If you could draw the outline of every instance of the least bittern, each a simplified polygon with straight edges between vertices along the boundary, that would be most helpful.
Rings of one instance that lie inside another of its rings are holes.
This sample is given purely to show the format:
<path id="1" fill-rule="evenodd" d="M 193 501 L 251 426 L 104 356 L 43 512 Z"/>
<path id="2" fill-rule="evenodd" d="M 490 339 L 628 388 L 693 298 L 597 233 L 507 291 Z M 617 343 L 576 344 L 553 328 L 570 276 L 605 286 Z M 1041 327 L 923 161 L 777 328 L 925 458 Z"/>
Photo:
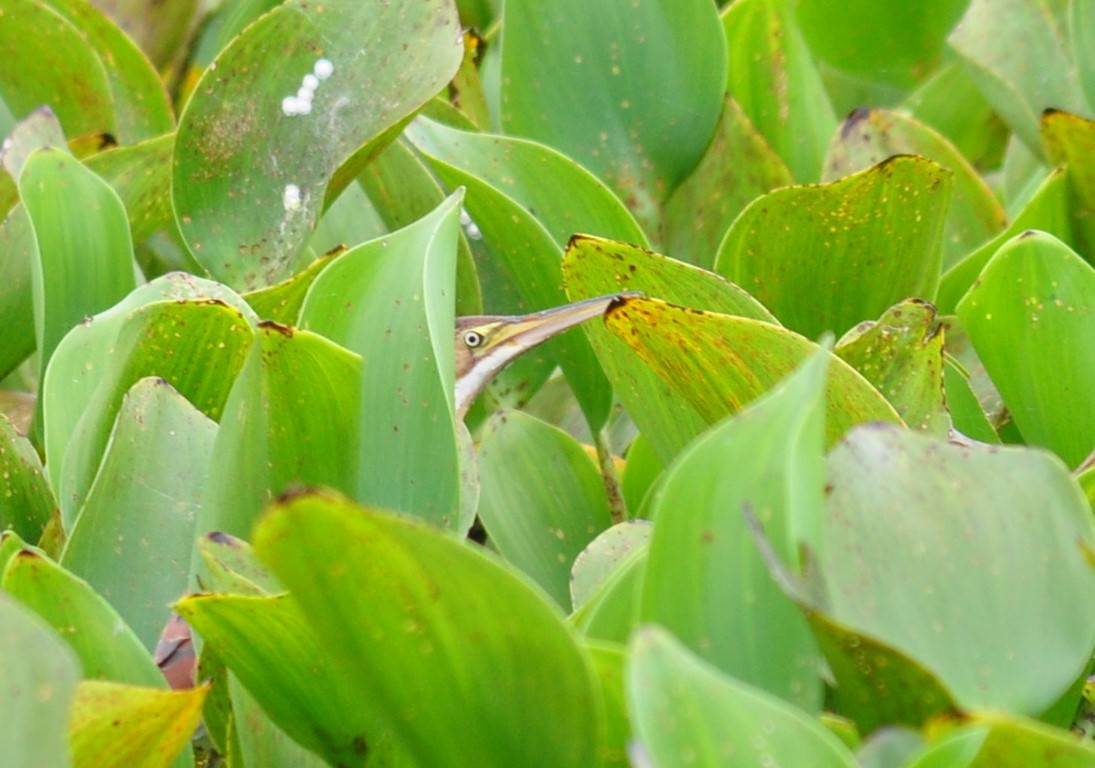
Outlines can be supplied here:
<path id="1" fill-rule="evenodd" d="M 457 318 L 455 334 L 456 413 L 461 418 L 493 376 L 514 359 L 532 348 L 585 321 L 602 315 L 615 303 L 639 294 L 633 293 L 621 293 L 593 298 L 522 316 L 467 316 Z"/>

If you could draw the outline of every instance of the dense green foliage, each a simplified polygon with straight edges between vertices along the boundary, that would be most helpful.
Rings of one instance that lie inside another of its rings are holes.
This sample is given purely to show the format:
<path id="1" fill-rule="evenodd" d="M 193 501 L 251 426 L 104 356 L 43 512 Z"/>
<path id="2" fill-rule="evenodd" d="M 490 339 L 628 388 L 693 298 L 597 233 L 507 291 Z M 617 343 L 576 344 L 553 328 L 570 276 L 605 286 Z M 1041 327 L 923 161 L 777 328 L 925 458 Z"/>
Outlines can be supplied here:
<path id="1" fill-rule="evenodd" d="M 285 0 L 0 1 L 0 529 L 0 764 L 26 766 L 818 766 L 1093 766 L 1091 673 L 1095 630 L 1095 14 L 1091 0 L 936 1 L 713 0 Z M 462 419 L 454 408 L 454 317 L 473 313 L 516 314 L 619 291 L 636 294 L 510 365 Z M 174 610 L 192 629 L 202 654 L 196 686 L 170 689 L 160 637 Z"/>

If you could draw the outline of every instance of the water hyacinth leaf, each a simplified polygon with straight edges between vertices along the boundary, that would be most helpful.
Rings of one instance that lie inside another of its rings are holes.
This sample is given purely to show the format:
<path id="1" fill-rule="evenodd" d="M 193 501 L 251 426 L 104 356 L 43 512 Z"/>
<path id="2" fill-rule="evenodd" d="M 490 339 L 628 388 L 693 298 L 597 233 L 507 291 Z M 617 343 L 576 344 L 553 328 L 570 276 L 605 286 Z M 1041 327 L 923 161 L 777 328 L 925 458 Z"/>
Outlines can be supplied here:
<path id="1" fill-rule="evenodd" d="M 395 752 L 389 729 L 375 701 L 371 700 L 346 671 L 354 660 L 334 651 L 309 625 L 298 603 L 288 595 L 269 597 L 226 595 L 199 595 L 186 598 L 177 605 L 178 610 L 265 711 L 271 720 L 299 743 L 337 765 L 364 765 L 367 760 Z"/>
<path id="2" fill-rule="evenodd" d="M 261 596 L 280 593 L 285 591 L 265 566 L 258 559 L 250 545 L 245 541 L 221 532 L 214 532 L 199 537 L 197 544 L 198 553 L 204 565 L 206 583 L 210 591 L 225 594 L 237 594 L 251 596 Z"/>
<path id="3" fill-rule="evenodd" d="M 216 278 L 236 288 L 257 289 L 293 275 L 301 266 L 301 252 L 322 210 L 336 171 L 373 140 L 388 141 L 395 128 L 447 83 L 460 62 L 461 42 L 458 20 L 451 2 L 435 0 L 414 4 L 363 4 L 347 0 L 336 0 L 319 5 L 291 0 L 262 17 L 236 37 L 204 74 L 180 120 L 172 185 L 174 209 L 185 241 L 197 260 Z M 265 65 L 272 55 L 280 61 L 275 77 Z"/>
<path id="4" fill-rule="evenodd" d="M 119 198 L 107 183 L 62 149 L 44 148 L 32 153 L 25 163 L 19 178 L 20 194 L 33 228 L 38 254 L 33 279 L 36 335 L 42 375 L 55 348 L 65 334 L 84 319 L 108 308 L 124 298 L 135 286 L 132 246 L 127 215 Z"/>
<path id="5" fill-rule="evenodd" d="M 854 430 L 829 456 L 828 526 L 817 570 L 825 585 L 827 615 L 850 629 L 870 636 L 909 656 L 947 687 L 961 707 L 991 707 L 1038 717 L 1056 703 L 1082 674 L 1095 644 L 1095 576 L 1084 553 L 1095 539 L 1089 508 L 1060 460 L 1041 450 L 974 445 L 962 447 L 888 425 L 870 425 Z M 963 509 L 961 516 L 938 514 L 938 509 Z M 970 665 L 970 649 L 977 649 L 979 663 Z"/>
<path id="6" fill-rule="evenodd" d="M 956 56 L 939 68 L 902 102 L 901 107 L 922 123 L 930 126 L 947 138 L 966 160 L 978 168 L 996 167 L 1002 158 L 1011 132 L 985 99 Z"/>
<path id="7" fill-rule="evenodd" d="M 1011 713 L 988 710 L 975 710 L 965 714 L 959 727 L 947 730 L 913 761 L 907 764 L 912 768 L 1038 768 L 1082 768 L 1094 764 L 1095 752 L 1088 742 L 1067 731 Z"/>
<path id="8" fill-rule="evenodd" d="M 678 765 L 686 755 L 690 764 L 703 766 L 736 765 L 809 765 L 821 768 L 851 768 L 858 765 L 850 751 L 830 732 L 804 712 L 771 695 L 723 674 L 696 656 L 664 629 L 654 626 L 642 628 L 631 643 L 631 658 L 626 674 L 627 697 L 637 737 L 645 757 L 654 765 Z"/>
<path id="9" fill-rule="evenodd" d="M 1039 136 L 1039 118 L 1043 109 L 1052 108 L 1084 112 L 1082 92 L 1071 57 L 1063 19 L 1054 16 L 1065 9 L 1064 2 L 1055 7 L 1033 0 L 1011 0 L 1003 7 L 992 0 L 972 0 L 966 13 L 949 38 L 950 45 L 961 55 L 971 77 L 989 102 L 1031 152 L 1041 156 L 1042 148 Z M 1024 55 L 1016 56 L 1016 50 L 1022 50 Z"/>
<path id="10" fill-rule="evenodd" d="M 636 291 L 680 305 L 693 307 L 775 323 L 774 317 L 760 304 L 739 287 L 712 273 L 626 243 L 579 235 L 572 239 L 564 255 L 563 270 L 569 298 L 574 300 L 617 292 Z M 626 343 L 617 338 L 599 322 L 586 323 L 584 328 L 615 391 L 663 462 L 667 462 L 708 424 L 703 417 L 667 383 L 640 361 Z"/>
<path id="11" fill-rule="evenodd" d="M 158 2 L 154 0 L 106 0 L 96 5 L 122 28 L 145 53 L 156 68 L 166 71 L 172 65 L 177 66 L 181 46 L 189 42 L 193 32 L 191 24 L 200 4 L 197 0 L 169 0 Z M 155 12 L 150 11 L 151 6 L 155 8 Z"/>
<path id="12" fill-rule="evenodd" d="M 65 570 L 47 557 L 25 548 L 14 556 L 4 571 L 2 583 L 3 590 L 35 612 L 65 640 L 78 658 L 85 678 L 100 678 L 141 685 L 166 687 L 166 683 L 146 649 L 114 609 L 84 581 Z"/>
<path id="13" fill-rule="evenodd" d="M 816 344 L 783 328 L 753 319 L 680 308 L 657 299 L 632 299 L 609 311 L 604 321 L 608 329 L 637 352 L 640 358 L 693 406 L 707 424 L 713 424 L 771 389 L 819 348 Z M 826 391 L 826 442 L 831 444 L 853 425 L 876 420 L 900 423 L 900 418 L 889 403 L 863 378 L 844 362 L 833 358 Z"/>
<path id="14" fill-rule="evenodd" d="M 524 140 L 462 132 L 420 118 L 408 131 L 416 146 L 426 153 L 439 176 L 452 187 L 463 185 L 467 190 L 467 211 L 489 249 L 493 263 L 490 268 L 506 276 L 508 284 L 516 287 L 518 303 L 514 305 L 488 290 L 486 298 L 492 312 L 521 313 L 567 303 L 559 267 L 561 251 L 574 232 L 592 231 L 638 243 L 645 243 L 645 237 L 627 210 L 604 184 L 564 155 L 543 145 Z M 545 344 L 533 354 L 559 362 L 594 431 L 607 420 L 611 391 L 582 331 L 571 331 Z"/>
<path id="15" fill-rule="evenodd" d="M 824 154 L 837 122 L 817 68 L 789 4 L 780 0 L 739 0 L 728 7 L 722 18 L 729 54 L 729 70 L 727 90 L 790 170 L 795 180 L 801 183 L 817 181 L 820 176 Z"/>
<path id="16" fill-rule="evenodd" d="M 543 595 L 489 557 L 436 530 L 326 496 L 307 493 L 276 504 L 255 532 L 255 550 L 291 590 L 312 629 L 325 639 L 326 652 L 354 661 L 346 670 L 348 681 L 385 713 L 398 741 L 420 765 L 589 766 L 599 754 L 602 723 L 596 683 L 588 657 Z M 530 719 L 543 725 L 530 731 Z"/>
<path id="17" fill-rule="evenodd" d="M 784 162 L 771 148 L 737 103 L 728 95 L 713 140 L 694 170 L 674 191 L 665 205 L 664 226 L 664 250 L 675 258 L 708 269 L 713 265 L 718 248 L 728 227 L 741 210 L 755 198 L 778 187 L 792 184 L 791 174 Z"/>
<path id="18" fill-rule="evenodd" d="M 860 734 L 882 733 L 879 729 L 901 725 L 918 728 L 936 717 L 956 712 L 959 708 L 952 695 L 933 674 L 907 655 L 873 637 L 852 630 L 823 611 L 804 605 L 804 610 L 834 680 L 832 703 L 841 715 L 852 720 Z"/>
<path id="19" fill-rule="evenodd" d="M 123 144 L 133 144 L 171 131 L 175 125 L 167 93 L 155 69 L 133 41 L 96 6 L 76 0 L 48 0 L 50 9 L 60 14 L 76 27 L 95 52 L 104 69 L 110 89 L 110 103 L 116 127 L 113 136 Z M 42 56 L 39 49 L 35 55 Z"/>
<path id="20" fill-rule="evenodd" d="M 33 229 L 24 207 L 19 203 L 0 222 L 0 248 L 5 255 L 0 261 L 0 326 L 5 329 L 4 344 L 0 346 L 0 377 L 5 377 L 33 352 L 36 346 L 32 278 L 33 269 L 38 257 Z"/>
<path id="21" fill-rule="evenodd" d="M 128 768 L 132 766 L 143 768 L 167 768 L 186 748 L 199 724 L 204 699 L 209 690 L 208 685 L 177 692 L 97 680 L 84 680 L 77 687 L 69 723 L 69 741 L 72 751 L 74 768 Z M 188 758 L 184 764 L 193 764 Z"/>
<path id="22" fill-rule="evenodd" d="M 986 443 L 1000 443 L 1000 438 L 982 407 L 969 381 L 969 376 L 952 358 L 945 358 L 944 363 L 943 380 L 946 406 L 955 430 L 962 435 Z"/>
<path id="23" fill-rule="evenodd" d="M 816 552 L 822 544 L 820 529 L 823 521 L 825 388 L 829 351 L 820 348 L 792 375 L 733 419 L 724 420 L 686 448 L 666 471 L 651 507 L 654 524 L 643 585 L 640 621 L 662 625 L 695 652 L 723 672 L 814 713 L 820 711 L 823 690 L 816 672 L 820 658 L 802 613 L 770 575 L 767 564 L 753 542 L 747 513 L 762 527 L 777 556 L 797 572 L 800 546 Z M 711 472 L 712 466 L 734 466 L 734 472 Z"/>
<path id="24" fill-rule="evenodd" d="M 140 380 L 126 395 L 93 485 L 72 529 L 60 563 L 86 581 L 114 607 L 146 648 L 152 651 L 170 614 L 169 604 L 186 590 L 196 521 L 209 469 L 209 458 L 218 427 L 160 379 L 148 378 Z"/>
<path id="25" fill-rule="evenodd" d="M 943 327 L 933 306 L 921 300 L 911 299 L 889 308 L 877 321 L 863 322 L 843 337 L 834 351 L 838 356 L 862 374 L 891 404 L 910 428 L 946 436 L 951 425 L 945 407 L 943 383 Z"/>
<path id="26" fill-rule="evenodd" d="M 265 321 L 255 331 L 255 341 L 227 399 L 211 453 L 209 476 L 197 521 L 197 535 L 215 531 L 247 538 L 261 510 L 280 494 L 297 485 L 323 485 L 349 492 L 354 486 L 356 449 L 359 438 L 358 419 L 362 364 L 359 357 L 318 334 Z"/>
<path id="27" fill-rule="evenodd" d="M 1069 187 L 1071 195 L 1069 209 L 1075 234 L 1078 252 L 1090 263 L 1095 264 L 1095 121 L 1059 111 L 1049 111 L 1043 115 L 1041 124 L 1042 138 L 1047 156 L 1052 163 L 1067 166 Z"/>
<path id="28" fill-rule="evenodd" d="M 962 297 L 974 284 L 983 268 L 1001 246 L 1023 232 L 1034 229 L 1043 231 L 1071 244 L 1073 240 L 1070 216 L 1068 170 L 1064 168 L 1055 168 L 1044 180 L 1021 211 L 1017 214 L 1005 230 L 951 266 L 942 276 L 934 303 L 941 314 L 954 314 L 958 303 Z"/>
<path id="29" fill-rule="evenodd" d="M 168 226 L 172 220 L 170 204 L 170 163 L 174 147 L 175 136 L 173 132 L 129 146 L 118 147 L 93 155 L 86 160 L 86 166 L 106 181 L 120 198 L 128 215 L 132 241 L 139 244 L 154 232 Z"/>
<path id="30" fill-rule="evenodd" d="M 952 184 L 952 172 L 925 158 L 900 156 L 830 184 L 779 189 L 755 201 L 735 221 L 720 247 L 715 270 L 754 295 L 786 326 L 813 339 L 828 330 L 841 335 L 862 320 L 877 318 L 889 307 L 908 297 L 932 298 L 939 280 L 942 237 Z"/>
<path id="31" fill-rule="evenodd" d="M 358 176 L 358 183 L 366 195 L 373 209 L 390 231 L 395 231 L 425 217 L 444 202 L 446 194 L 424 158 L 414 150 L 405 134 L 389 145 L 366 166 Z M 458 315 L 479 314 L 482 309 L 477 269 L 467 237 L 459 237 L 458 243 L 456 286 L 456 311 Z"/>
<path id="32" fill-rule="evenodd" d="M 1084 91 L 1089 108 L 1095 109 L 1095 60 L 1086 53 L 1095 50 L 1095 8 L 1089 3 L 1076 1 L 1070 3 L 1069 27 L 1072 49 L 1075 54 L 1079 80 Z"/>
<path id="33" fill-rule="evenodd" d="M 66 148 L 66 137 L 59 121 L 53 111 L 47 106 L 42 106 L 32 112 L 14 125 L 0 149 L 0 163 L 7 173 L 7 177 L 0 177 L 0 198 L 4 209 L 10 209 L 19 199 L 19 193 L 16 185 L 26 161 L 35 150 L 47 147 Z"/>
<path id="34" fill-rule="evenodd" d="M 492 544 L 509 561 L 536 581 L 566 610 L 571 604 L 569 589 L 571 567 L 575 559 L 590 541 L 611 524 L 604 484 L 596 466 L 578 443 L 563 431 L 519 411 L 505 411 L 495 414 L 481 434 L 478 454 L 481 488 L 478 512 Z"/>
<path id="35" fill-rule="evenodd" d="M 79 29 L 48 3 L 41 0 L 3 0 L 0 7 L 5 22 L 0 29 L 0 50 L 4 50 L 6 65 L 0 78 L 0 97 L 13 115 L 19 120 L 42 106 L 42 94 L 50 94 L 49 104 L 69 136 L 117 132 L 111 88 L 103 62 Z"/>
<path id="36" fill-rule="evenodd" d="M 882 4 L 861 0 L 847 4 L 841 8 L 841 17 L 854 23 L 833 24 L 832 7 L 821 0 L 805 0 L 795 7 L 795 18 L 812 51 L 822 60 L 839 70 L 872 80 L 880 80 L 901 88 L 908 88 L 936 67 L 945 50 L 947 35 L 966 9 L 971 0 L 949 0 L 928 4 L 905 2 Z"/>
<path id="37" fill-rule="evenodd" d="M 361 501 L 425 518 L 445 527 L 466 531 L 473 517 L 461 508 L 461 498 L 471 492 L 462 485 L 454 405 L 454 289 L 461 192 L 456 192 L 424 218 L 385 238 L 364 244 L 340 256 L 313 283 L 301 311 L 301 326 L 323 335 L 359 355 L 363 360 L 353 422 L 361 425 L 359 434 L 346 444 L 354 449 L 349 456 L 352 484 L 337 486 Z M 406 466 L 422 467 L 422 473 L 406 473 Z"/>
<path id="38" fill-rule="evenodd" d="M 276 284 L 244 294 L 243 298 L 260 318 L 291 326 L 299 325 L 300 315 L 307 293 L 318 276 L 339 256 L 346 251 L 346 247 L 341 247 L 315 260 L 300 272 Z"/>
<path id="39" fill-rule="evenodd" d="M 660 205 L 698 162 L 713 135 L 721 108 L 725 81 L 726 46 L 714 6 L 704 0 L 642 0 L 625 5 L 585 3 L 580 0 L 523 0 L 507 4 L 501 68 L 501 122 L 507 133 L 532 138 L 559 149 L 608 182 L 649 231 L 656 231 Z"/>
<path id="40" fill-rule="evenodd" d="M 246 313 L 249 322 L 257 323 L 258 319 L 238 295 L 217 283 L 183 273 L 170 273 L 137 288 L 118 304 L 83 322 L 67 334 L 57 347 L 42 383 L 42 394 L 45 434 L 45 450 L 52 487 L 59 488 L 62 462 L 77 423 L 87 409 L 97 389 L 105 378 L 111 377 L 120 333 L 133 312 L 145 305 L 164 300 L 180 301 L 199 298 L 219 300 Z"/>
<path id="41" fill-rule="evenodd" d="M 844 122 L 830 145 L 825 160 L 824 179 L 835 180 L 865 169 L 895 155 L 917 155 L 931 159 L 952 172 L 954 181 L 953 191 L 944 229 L 942 266 L 947 269 L 957 260 L 1000 232 L 1006 225 L 1006 216 L 1002 206 L 986 183 L 973 167 L 949 141 L 930 127 L 900 112 L 881 109 L 855 110 Z"/>
<path id="42" fill-rule="evenodd" d="M 12 530 L 23 539 L 37 543 L 56 506 L 48 481 L 45 476 L 40 459 L 30 442 L 18 432 L 6 416 L 0 413 L 0 476 L 4 481 L 0 499 L 0 530 Z"/>
<path id="43" fill-rule="evenodd" d="M 73 428 L 67 449 L 63 454 L 58 494 L 66 527 L 72 525 L 96 475 L 112 429 L 126 392 L 140 379 L 151 376 L 162 378 L 195 407 L 213 421 L 218 421 L 237 373 L 242 366 L 254 337 L 248 318 L 242 312 L 218 299 L 161 301 L 140 306 L 125 318 L 115 340 L 113 354 L 107 356 L 95 388 Z M 57 381 L 59 398 L 67 385 L 66 381 Z"/>
<path id="44" fill-rule="evenodd" d="M 235 675 L 229 674 L 227 681 L 232 710 L 231 729 L 231 754 L 238 757 L 243 765 L 291 765 L 300 768 L 324 768 L 330 764 L 314 752 L 307 749 L 281 729 L 277 727 L 255 699 L 239 681 Z"/>
<path id="45" fill-rule="evenodd" d="M 579 606 L 569 620 L 586 638 L 622 644 L 626 644 L 638 625 L 638 610 L 648 551 L 647 541 L 638 535 L 633 547 L 616 562 L 608 564 L 611 568 Z"/>
<path id="46" fill-rule="evenodd" d="M 570 592 L 572 605 L 579 608 L 603 586 L 623 563 L 636 551 L 647 547 L 652 531 L 650 520 L 636 519 L 619 523 L 603 531 L 589 543 L 575 559 L 571 572 Z"/>
<path id="47" fill-rule="evenodd" d="M 1095 269 L 1050 234 L 1029 231 L 1002 247 L 983 270 L 978 281 L 958 305 L 958 313 L 968 335 L 1026 442 L 1050 448 L 1075 468 L 1095 447 L 1095 331 L 1091 322 L 1095 314 Z"/>
<path id="48" fill-rule="evenodd" d="M 616 767 L 623 768 L 632 764 L 627 760 L 627 746 L 631 739 L 632 729 L 628 714 L 624 682 L 625 665 L 627 660 L 626 648 L 621 645 L 593 641 L 586 644 L 600 687 L 604 708 L 605 734 L 601 761 L 596 764 L 610 768 Z"/>
<path id="49" fill-rule="evenodd" d="M 66 729 L 70 704 L 80 678 L 80 664 L 68 646 L 43 620 L 9 596 L 0 591 L 0 716 L 7 732 L 4 743 L 5 759 L 19 765 L 67 766 L 71 764 Z"/>

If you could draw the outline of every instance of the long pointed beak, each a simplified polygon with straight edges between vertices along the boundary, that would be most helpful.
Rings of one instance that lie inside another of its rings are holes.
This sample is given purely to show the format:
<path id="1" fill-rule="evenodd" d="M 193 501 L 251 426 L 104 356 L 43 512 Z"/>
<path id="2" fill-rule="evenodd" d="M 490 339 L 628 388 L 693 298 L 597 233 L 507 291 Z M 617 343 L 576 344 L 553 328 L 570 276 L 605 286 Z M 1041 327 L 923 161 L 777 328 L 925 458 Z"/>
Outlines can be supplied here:
<path id="1" fill-rule="evenodd" d="M 475 361 L 473 367 L 457 379 L 456 386 L 457 413 L 462 414 L 494 375 L 515 358 L 538 345 L 583 322 L 602 315 L 615 303 L 637 295 L 639 293 L 622 293 L 587 299 L 566 305 L 521 316 L 484 317 L 467 319 L 501 323 Z"/>
<path id="2" fill-rule="evenodd" d="M 503 365 L 513 358 L 567 330 L 588 320 L 603 315 L 610 306 L 628 295 L 616 294 L 583 300 L 570 304 L 521 316 L 506 318 L 509 322 L 499 330 L 496 337 L 492 340 L 490 352 L 497 348 L 504 348 L 508 354 Z"/>

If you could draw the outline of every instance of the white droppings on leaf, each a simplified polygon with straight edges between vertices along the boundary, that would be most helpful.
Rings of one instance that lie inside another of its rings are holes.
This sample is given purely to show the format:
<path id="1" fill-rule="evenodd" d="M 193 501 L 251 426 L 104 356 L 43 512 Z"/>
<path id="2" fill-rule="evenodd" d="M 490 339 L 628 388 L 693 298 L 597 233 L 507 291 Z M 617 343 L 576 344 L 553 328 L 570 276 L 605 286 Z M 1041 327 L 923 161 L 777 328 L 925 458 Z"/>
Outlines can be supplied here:
<path id="1" fill-rule="evenodd" d="M 310 73 L 305 75 L 302 81 L 302 87 L 314 92 L 319 87 L 319 79 L 313 74 Z"/>
<path id="2" fill-rule="evenodd" d="M 283 206 L 286 212 L 293 213 L 301 208 L 301 192 L 299 187 L 294 184 L 287 184 L 283 191 Z"/>
<path id="3" fill-rule="evenodd" d="M 334 66 L 332 62 L 325 58 L 320 58 L 315 62 L 314 69 L 315 76 L 320 80 L 325 80 L 333 74 Z"/>

